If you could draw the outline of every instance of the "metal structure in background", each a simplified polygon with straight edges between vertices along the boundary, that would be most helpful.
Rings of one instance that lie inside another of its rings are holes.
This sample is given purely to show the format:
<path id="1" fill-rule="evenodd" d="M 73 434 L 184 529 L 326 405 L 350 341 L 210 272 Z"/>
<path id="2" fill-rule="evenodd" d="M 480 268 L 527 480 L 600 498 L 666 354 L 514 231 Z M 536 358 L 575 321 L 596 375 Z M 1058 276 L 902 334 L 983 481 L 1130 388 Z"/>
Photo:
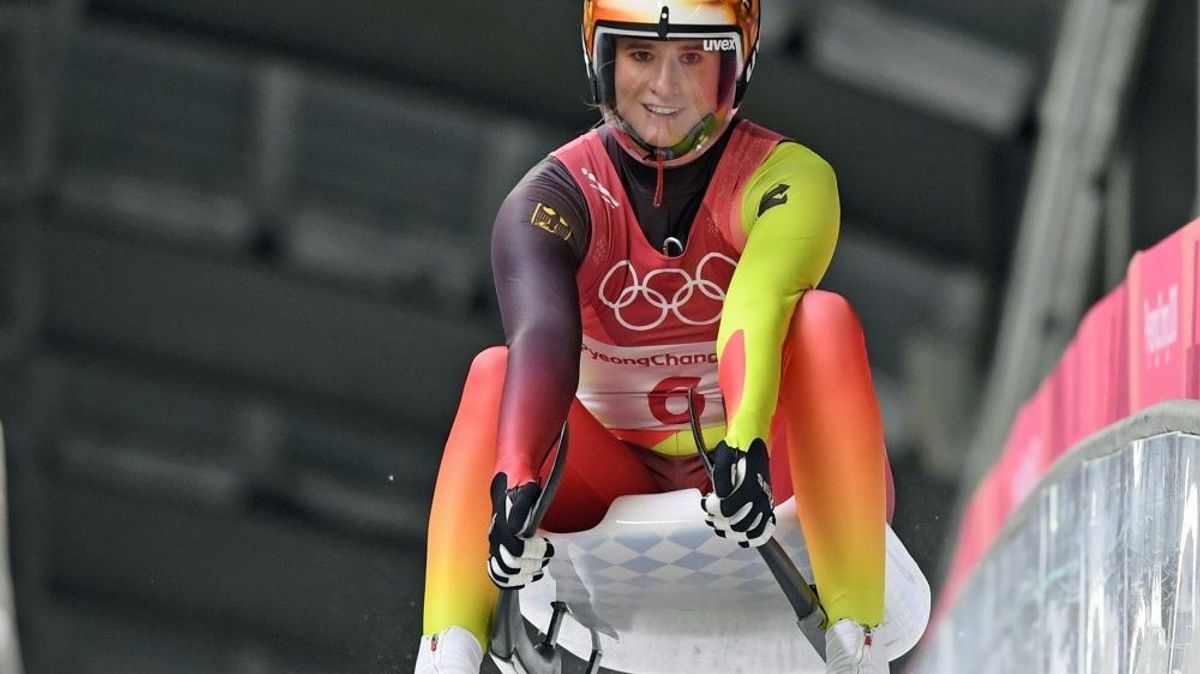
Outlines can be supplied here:
<path id="1" fill-rule="evenodd" d="M 1050 76 L 1039 111 L 1041 133 L 1018 234 L 1009 285 L 1004 302 L 997 345 L 963 477 L 965 486 L 975 484 L 998 454 L 1017 410 L 1067 344 L 1086 307 L 1090 271 L 1095 260 L 1102 208 L 1101 180 L 1114 160 L 1114 149 L 1131 75 L 1139 59 L 1153 0 L 1070 0 L 1062 19 Z"/>
<path id="2" fill-rule="evenodd" d="M 8 549 L 7 488 L 3 431 L 4 426 L 0 425 L 0 672 L 7 674 L 21 674 L 22 670 L 17 633 L 13 586 L 11 581 Z"/>
<path id="3" fill-rule="evenodd" d="M 23 205 L 7 213 L 0 206 L 0 368 L 28 356 L 35 343 L 41 315 L 41 295 L 39 291 L 37 259 L 33 252 L 37 244 L 38 234 L 34 225 L 30 207 Z"/>
<path id="4" fill-rule="evenodd" d="M 1154 406 L 1087 439 L 1058 462 L 1010 518 L 950 607 L 928 634 L 911 671 L 920 674 L 979 672 L 1162 672 L 1197 674 L 1200 669 L 1200 402 L 1174 401 Z"/>
<path id="5" fill-rule="evenodd" d="M 932 117 L 950 120 L 996 139 L 1011 138 L 1027 113 L 1036 74 L 1033 59 L 1010 49 L 997 47 L 950 27 L 913 17 L 904 11 L 861 0 L 842 0 L 824 5 L 814 17 L 811 37 L 813 62 L 824 74 L 928 113 Z"/>
<path id="6" fill-rule="evenodd" d="M 77 9 L 76 2 L 60 2 L 43 5 L 0 5 L 0 367 L 17 362 L 28 355 L 35 341 L 41 313 L 37 259 L 32 253 L 37 244 L 36 210 L 52 179 L 55 118 L 53 104 L 55 80 L 44 75 L 57 62 L 63 30 Z"/>
<path id="7" fill-rule="evenodd" d="M 1134 211 L 1133 196 L 1134 168 L 1128 141 L 1123 139 L 1115 150 L 1105 178 L 1106 192 L 1104 196 L 1102 272 L 1104 288 L 1114 288 L 1124 280 L 1132 254 L 1134 225 L 1133 218 Z"/>
<path id="8" fill-rule="evenodd" d="M 46 73 L 56 72 L 62 53 L 62 40 L 66 30 L 77 21 L 81 3 L 77 0 L 58 0 L 54 2 L 0 5 L 0 143 L 0 206 L 33 199 L 44 193 L 53 178 L 54 165 L 53 154 L 56 131 L 55 97 L 58 81 Z"/>

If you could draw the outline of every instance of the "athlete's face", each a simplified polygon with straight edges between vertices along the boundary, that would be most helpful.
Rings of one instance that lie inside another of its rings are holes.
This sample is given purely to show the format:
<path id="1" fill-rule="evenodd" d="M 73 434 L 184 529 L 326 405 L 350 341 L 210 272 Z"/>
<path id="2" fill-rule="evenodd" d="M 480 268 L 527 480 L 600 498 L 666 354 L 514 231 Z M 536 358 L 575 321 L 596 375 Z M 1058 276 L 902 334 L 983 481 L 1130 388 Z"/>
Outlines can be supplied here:
<path id="1" fill-rule="evenodd" d="M 700 40 L 677 40 L 663 41 L 625 37 L 617 39 L 615 79 L 617 113 L 650 145 L 664 147 L 675 145 L 706 115 L 716 109 L 720 68 L 720 53 L 703 51 Z"/>

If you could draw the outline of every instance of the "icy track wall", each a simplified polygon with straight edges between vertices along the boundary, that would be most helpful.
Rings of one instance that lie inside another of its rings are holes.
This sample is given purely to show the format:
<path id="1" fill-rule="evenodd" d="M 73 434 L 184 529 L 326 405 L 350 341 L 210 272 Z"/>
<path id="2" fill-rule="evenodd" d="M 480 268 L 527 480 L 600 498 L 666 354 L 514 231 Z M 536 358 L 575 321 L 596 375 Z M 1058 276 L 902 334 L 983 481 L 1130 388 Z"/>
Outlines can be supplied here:
<path id="1" fill-rule="evenodd" d="M 1200 565 L 1197 560 L 1200 529 L 1200 401 L 1184 400 L 1158 404 L 1085 440 L 1056 464 L 1012 515 L 949 607 L 935 621 L 910 672 L 983 674 L 1017 672 L 1064 674 L 1079 672 L 1200 674 Z"/>
<path id="2" fill-rule="evenodd" d="M 1187 225 L 1148 250 L 1137 253 L 1130 262 L 1125 281 L 1087 311 L 1070 345 L 1036 392 L 1019 411 L 1000 456 L 978 484 L 962 513 L 952 564 L 934 616 L 944 612 L 976 568 L 1008 518 L 1056 461 L 1085 438 L 1157 403 L 1175 399 L 1200 399 L 1200 317 L 1197 269 L 1200 265 L 1200 219 Z"/>
<path id="3" fill-rule="evenodd" d="M 1017 415 L 999 459 L 979 483 L 962 514 L 953 562 L 919 661 L 923 671 L 965 671 L 966 666 L 990 672 L 1020 671 L 1031 666 L 1040 672 L 1200 672 L 1200 652 L 1194 649 L 1197 507 L 1194 463 L 1200 440 L 1200 224 L 1198 219 L 1131 260 L 1125 281 L 1089 310 L 1058 363 Z"/>

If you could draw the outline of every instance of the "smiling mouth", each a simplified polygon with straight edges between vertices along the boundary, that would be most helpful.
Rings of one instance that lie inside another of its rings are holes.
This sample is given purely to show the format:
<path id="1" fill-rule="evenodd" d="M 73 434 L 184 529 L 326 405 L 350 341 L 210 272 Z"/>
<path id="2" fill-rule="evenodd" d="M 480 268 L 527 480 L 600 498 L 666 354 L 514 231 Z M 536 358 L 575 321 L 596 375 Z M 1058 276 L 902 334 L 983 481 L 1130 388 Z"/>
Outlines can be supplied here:
<path id="1" fill-rule="evenodd" d="M 675 108 L 642 103 L 642 107 L 653 116 L 663 118 L 671 118 L 675 117 L 681 112 L 681 108 Z"/>

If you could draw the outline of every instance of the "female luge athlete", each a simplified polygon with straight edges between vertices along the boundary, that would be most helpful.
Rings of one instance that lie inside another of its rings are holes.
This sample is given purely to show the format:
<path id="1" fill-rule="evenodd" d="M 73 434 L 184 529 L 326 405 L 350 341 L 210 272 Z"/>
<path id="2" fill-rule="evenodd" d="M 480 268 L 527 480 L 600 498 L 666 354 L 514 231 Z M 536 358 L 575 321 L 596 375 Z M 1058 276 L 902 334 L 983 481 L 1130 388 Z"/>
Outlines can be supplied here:
<path id="1" fill-rule="evenodd" d="M 596 525 L 616 497 L 694 487 L 706 494 L 701 504 L 715 533 L 749 547 L 764 544 L 775 530 L 774 506 L 794 494 L 823 606 L 827 613 L 827 672 L 887 672 L 886 657 L 872 655 L 871 630 L 883 619 L 885 522 L 890 516 L 890 473 L 860 325 L 845 299 L 815 288 L 830 263 L 839 229 L 839 203 L 833 170 L 811 149 L 735 116 L 755 64 L 759 26 L 759 0 L 585 0 L 582 30 L 587 71 L 604 123 L 557 150 L 531 170 L 506 198 L 495 221 L 491 256 L 508 346 L 487 349 L 474 360 L 441 463 L 429 525 L 423 636 L 416 671 L 478 673 L 499 588 L 519 588 L 539 579 L 554 550 L 546 539 L 519 537 L 541 490 L 545 458 L 565 420 L 570 424 L 571 449 L 561 484 L 541 526 L 548 531 L 580 531 Z M 710 484 L 689 429 L 689 391 L 717 467 L 715 484 Z"/>

